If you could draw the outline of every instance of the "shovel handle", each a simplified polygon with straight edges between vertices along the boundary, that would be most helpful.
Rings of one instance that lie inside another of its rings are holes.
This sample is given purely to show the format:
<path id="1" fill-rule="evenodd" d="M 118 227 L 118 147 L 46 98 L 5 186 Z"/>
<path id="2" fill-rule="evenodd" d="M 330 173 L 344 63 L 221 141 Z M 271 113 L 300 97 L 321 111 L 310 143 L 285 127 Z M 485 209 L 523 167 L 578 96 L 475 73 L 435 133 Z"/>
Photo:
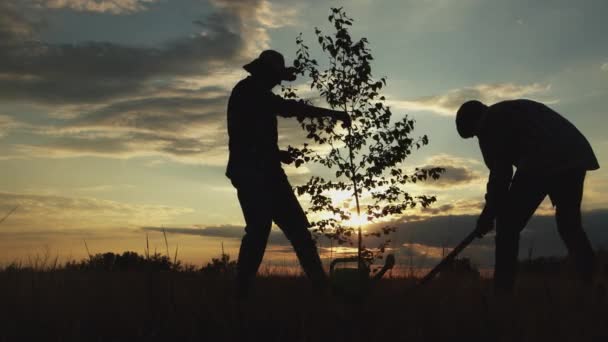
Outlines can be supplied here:
<path id="1" fill-rule="evenodd" d="M 458 245 L 437 265 L 426 275 L 418 282 L 418 285 L 421 286 L 425 284 L 436 276 L 436 274 L 440 272 L 443 268 L 454 260 L 459 253 L 463 250 L 473 241 L 474 241 L 477 236 L 477 232 L 473 231 Z"/>

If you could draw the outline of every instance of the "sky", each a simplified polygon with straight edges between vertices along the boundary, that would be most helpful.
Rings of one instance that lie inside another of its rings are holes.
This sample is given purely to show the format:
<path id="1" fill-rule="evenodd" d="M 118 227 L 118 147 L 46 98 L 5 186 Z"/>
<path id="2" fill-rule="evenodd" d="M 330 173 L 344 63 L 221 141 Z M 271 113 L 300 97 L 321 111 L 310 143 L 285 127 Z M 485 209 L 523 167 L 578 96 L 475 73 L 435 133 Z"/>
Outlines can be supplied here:
<path id="1" fill-rule="evenodd" d="M 428 134 L 431 143 L 408 158 L 402 167 L 441 166 L 448 170 L 440 181 L 416 185 L 411 192 L 437 195 L 438 201 L 426 210 L 415 209 L 394 220 L 399 228 L 390 247 L 400 261 L 429 266 L 472 229 L 483 202 L 487 172 L 475 139 L 461 140 L 455 130 L 454 114 L 460 104 L 474 98 L 490 104 L 509 99 L 528 98 L 546 103 L 576 125 L 591 143 L 601 166 L 608 157 L 608 143 L 605 99 L 608 94 L 608 46 L 606 42 L 608 3 L 603 0 L 511 0 L 364 0 L 342 1 L 196 0 L 3 0 L 0 4 L 0 213 L 17 208 L 0 226 L 0 263 L 20 262 L 29 263 L 57 257 L 61 260 L 84 258 L 88 253 L 135 251 L 143 253 L 148 238 L 151 249 L 166 253 L 162 230 L 166 231 L 170 254 L 190 263 L 202 264 L 221 253 L 221 244 L 234 259 L 245 227 L 235 191 L 224 174 L 227 159 L 226 104 L 232 87 L 248 74 L 241 67 L 269 47 L 283 53 L 289 63 L 295 56 L 296 38 L 300 32 L 316 57 L 323 60 L 314 36 L 314 26 L 330 32 L 327 19 L 331 7 L 343 7 L 355 21 L 351 31 L 354 38 L 367 37 L 374 59 L 372 74 L 387 77 L 388 85 L 383 91 L 394 113 L 407 114 L 416 120 L 416 135 Z M 608 247 L 608 214 L 608 171 L 604 168 L 587 174 L 583 206 L 585 227 L 595 248 Z M 545 201 L 522 235 L 521 255 L 564 255 L 566 251 L 558 237 L 550 204 Z M 264 265 L 292 265 L 294 254 L 280 231 L 273 229 Z M 482 267 L 492 266 L 493 239 L 490 234 L 463 253 Z M 294 121 L 279 119 L 280 146 L 284 147 L 305 137 Z M 313 165 L 302 168 L 285 167 L 294 186 L 323 170 Z M 330 253 L 327 241 L 318 242 L 325 261 Z M 308 79 L 298 79 L 294 86 L 305 89 Z M 302 96 L 319 96 L 307 91 Z"/>

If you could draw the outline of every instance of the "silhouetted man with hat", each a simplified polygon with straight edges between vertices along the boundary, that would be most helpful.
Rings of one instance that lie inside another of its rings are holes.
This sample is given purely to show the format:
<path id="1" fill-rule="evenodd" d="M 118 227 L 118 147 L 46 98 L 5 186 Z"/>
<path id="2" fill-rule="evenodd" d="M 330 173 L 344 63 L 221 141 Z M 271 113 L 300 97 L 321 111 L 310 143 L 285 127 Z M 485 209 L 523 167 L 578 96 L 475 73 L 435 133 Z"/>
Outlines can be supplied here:
<path id="1" fill-rule="evenodd" d="M 230 153 L 226 174 L 236 189 L 246 223 L 245 234 L 242 240 L 237 265 L 237 292 L 240 299 L 247 297 L 253 280 L 262 260 L 273 221 L 280 227 L 293 246 L 301 266 L 315 287 L 322 290 L 327 286 L 327 277 L 323 269 L 315 243 L 308 229 L 310 225 L 293 191 L 281 166 L 281 162 L 291 162 L 287 152 L 279 150 L 277 143 L 277 116 L 290 117 L 298 116 L 311 117 L 328 117 L 342 121 L 346 125 L 350 125 L 350 118 L 346 113 L 312 106 L 293 100 L 287 100 L 272 93 L 272 88 L 284 81 L 295 81 L 295 68 L 286 68 L 283 56 L 276 51 L 266 50 L 261 53 L 259 57 L 243 67 L 251 74 L 235 86 L 229 99 L 227 115 Z"/>
<path id="2" fill-rule="evenodd" d="M 519 235 L 541 202 L 548 194 L 556 210 L 556 220 L 559 233 L 576 265 L 582 280 L 591 282 L 594 266 L 594 252 L 581 224 L 581 205 L 585 175 L 588 170 L 595 170 L 600 167 L 589 143 L 576 127 L 559 114 L 543 104 L 534 101 L 521 99 L 501 102 L 488 107 L 479 101 L 470 101 L 463 104 L 457 112 L 456 123 L 458 132 L 462 138 L 478 137 L 480 147 L 485 163 L 491 172 L 487 184 L 486 203 L 477 223 L 477 232 L 480 237 L 493 229 L 496 220 L 496 238 L 494 285 L 497 293 L 512 293 L 517 269 Z M 513 176 L 513 165 L 518 169 Z"/>

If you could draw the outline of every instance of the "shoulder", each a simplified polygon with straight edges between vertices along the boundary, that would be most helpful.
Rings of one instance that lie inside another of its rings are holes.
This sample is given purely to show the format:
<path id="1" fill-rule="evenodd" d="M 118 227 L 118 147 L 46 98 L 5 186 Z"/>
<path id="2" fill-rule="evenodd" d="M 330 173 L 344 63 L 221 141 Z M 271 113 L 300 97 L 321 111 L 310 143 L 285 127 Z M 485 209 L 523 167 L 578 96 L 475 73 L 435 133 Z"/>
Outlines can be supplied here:
<path id="1" fill-rule="evenodd" d="M 528 99 L 516 99 L 514 100 L 508 100 L 499 102 L 489 106 L 489 112 L 494 113 L 508 113 L 526 111 L 541 109 L 547 107 L 545 105 L 539 102 Z"/>
<path id="2" fill-rule="evenodd" d="M 236 94 L 246 92 L 253 88 L 252 86 L 252 82 L 250 80 L 248 76 L 247 78 L 240 80 L 233 88 L 231 92 L 232 95 Z"/>
<path id="3" fill-rule="evenodd" d="M 517 99 L 513 100 L 507 100 L 496 103 L 488 107 L 487 116 L 489 122 L 499 122 L 504 123 L 505 120 L 516 120 L 523 113 L 535 112 L 547 108 L 543 104 L 532 100 L 524 99 Z"/>
<path id="4" fill-rule="evenodd" d="M 516 117 L 521 110 L 519 107 L 522 105 L 521 100 L 505 100 L 507 101 L 502 101 L 489 106 L 483 119 L 479 134 L 480 142 L 483 140 L 493 140 L 497 139 L 504 134 L 517 118 Z"/>
<path id="5" fill-rule="evenodd" d="M 250 106 L 252 102 L 260 97 L 259 90 L 249 77 L 247 77 L 236 84 L 231 91 L 228 103 L 229 108 L 244 108 Z"/>

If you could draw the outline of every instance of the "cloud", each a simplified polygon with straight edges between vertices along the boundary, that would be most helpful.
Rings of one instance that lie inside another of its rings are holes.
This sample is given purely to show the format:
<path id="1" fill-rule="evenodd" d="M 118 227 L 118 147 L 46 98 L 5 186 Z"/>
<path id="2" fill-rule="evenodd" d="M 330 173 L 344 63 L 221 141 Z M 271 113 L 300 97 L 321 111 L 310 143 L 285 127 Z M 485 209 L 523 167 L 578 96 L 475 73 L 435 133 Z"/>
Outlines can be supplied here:
<path id="1" fill-rule="evenodd" d="M 239 69 L 247 61 L 269 46 L 268 29 L 288 24 L 278 19 L 280 15 L 268 16 L 268 10 L 273 7 L 266 0 L 212 0 L 215 11 L 203 19 L 194 22 L 193 35 L 168 41 L 159 46 L 147 47 L 122 45 L 110 42 L 78 42 L 71 44 L 48 43 L 38 39 L 41 27 L 19 11 L 24 7 L 11 0 L 0 8 L 0 37 L 4 38 L 0 52 L 0 94 L 5 99 L 61 104 L 72 103 L 93 103 L 154 92 L 157 83 L 177 77 L 199 76 L 212 76 L 215 70 L 230 67 Z M 101 4 L 143 4 L 141 1 L 75 1 L 48 1 L 44 3 L 68 6 L 78 3 L 84 6 L 93 2 Z M 288 12 L 287 18 L 294 16 Z"/>
<path id="2" fill-rule="evenodd" d="M 424 265 L 418 266 L 431 266 L 442 256 L 437 252 L 446 247 L 447 252 L 461 241 L 474 229 L 477 215 L 442 215 L 427 218 L 415 217 L 411 219 L 405 217 L 394 223 L 398 229 L 392 239 L 398 243 L 403 245 L 398 254 L 414 253 Z M 534 257 L 543 256 L 558 256 L 567 254 L 564 244 L 559 236 L 553 215 L 535 215 L 521 234 L 520 249 L 520 257 L 525 257 L 530 251 Z M 608 216 L 608 209 L 601 209 L 583 213 L 583 224 L 594 248 L 606 248 L 608 244 L 608 232 L 603 228 Z M 493 266 L 494 239 L 491 233 L 483 239 L 476 241 L 462 254 L 471 258 L 479 264 L 486 266 Z"/>
<path id="3" fill-rule="evenodd" d="M 431 179 L 424 183 L 424 186 L 430 187 L 445 188 L 467 185 L 478 181 L 482 178 L 480 174 L 474 167 L 476 167 L 480 164 L 477 160 L 461 158 L 449 155 L 441 154 L 427 158 L 426 164 L 418 167 L 427 169 L 430 168 L 440 167 L 445 169 L 445 171 L 438 180 Z"/>
<path id="4" fill-rule="evenodd" d="M 113 191 L 119 189 L 130 189 L 135 188 L 135 186 L 130 184 L 116 184 L 112 185 L 108 184 L 101 184 L 103 185 L 99 185 L 83 187 L 78 188 L 75 190 L 82 192 L 106 192 Z"/>
<path id="5" fill-rule="evenodd" d="M 0 138 L 4 136 L 10 131 L 15 128 L 23 126 L 23 124 L 17 121 L 13 118 L 10 116 L 4 115 L 0 115 Z"/>
<path id="6" fill-rule="evenodd" d="M 608 187 L 608 178 L 604 177 L 600 174 L 596 173 L 587 173 L 585 184 L 585 190 L 583 196 L 583 208 L 590 210 L 599 209 L 608 207 L 608 199 L 606 196 L 605 191 Z"/>
<path id="7" fill-rule="evenodd" d="M 67 121 L 64 127 L 64 131 L 81 131 L 94 130 L 102 128 L 112 128 L 149 133 L 154 132 L 161 132 L 165 133 L 174 132 L 194 131 L 210 125 L 210 130 L 217 129 L 216 124 L 224 119 L 227 97 L 225 93 L 216 94 L 217 88 L 198 89 L 196 95 L 186 94 L 183 90 L 181 93 L 158 97 L 145 97 L 114 102 L 83 113 L 73 120 Z"/>
<path id="8" fill-rule="evenodd" d="M 225 111 L 229 88 L 247 73 L 240 67 L 269 45 L 268 29 L 290 25 L 295 15 L 294 8 L 287 9 L 264 0 L 212 0 L 214 12 L 194 23 L 197 30 L 195 34 L 170 41 L 160 46 L 146 47 L 121 45 L 110 42 L 79 42 L 72 44 L 51 44 L 36 39 L 43 26 L 18 12 L 17 2 L 12 1 L 0 7 L 0 17 L 5 19 L 0 25 L 0 36 L 6 37 L 5 49 L 0 50 L 0 97 L 11 102 L 31 104 L 48 113 L 49 117 L 56 119 L 46 126 L 28 127 L 28 132 L 41 139 L 31 139 L 26 143 L 10 146 L 11 153 L 4 158 L 41 157 L 61 158 L 87 156 L 122 158 L 157 155 L 181 162 L 218 165 L 225 164 L 227 156 L 227 136 L 225 130 Z M 46 7 L 75 7 L 92 5 L 90 1 L 42 1 Z M 11 128 L 8 121 L 4 119 L 0 124 L 0 132 L 6 132 Z M 141 1 L 118 2 L 113 5 L 129 8 L 128 4 L 145 3 Z M 45 141 L 38 144 L 33 141 Z"/>
<path id="9" fill-rule="evenodd" d="M 607 72 L 608 72 L 608 62 L 607 62 L 603 64 L 602 63 L 601 69 L 602 71 Z"/>
<path id="10" fill-rule="evenodd" d="M 454 209 L 454 205 L 452 204 L 445 204 L 437 207 L 429 207 L 423 208 L 422 207 L 421 212 L 430 214 L 431 215 L 435 215 L 444 214 L 450 212 Z"/>
<path id="11" fill-rule="evenodd" d="M 139 156 L 162 155 L 185 163 L 198 163 L 219 165 L 225 163 L 227 148 L 227 138 L 225 130 L 225 109 L 227 98 L 224 94 L 205 96 L 206 90 L 200 90 L 197 96 L 175 94 L 165 97 L 145 98 L 113 102 L 108 105 L 97 106 L 71 119 L 63 119 L 61 127 L 54 126 L 43 128 L 38 127 L 36 133 L 45 136 L 44 144 L 22 144 L 17 146 L 18 154 L 38 157 L 43 156 L 55 158 L 75 157 L 88 155 L 118 158 L 129 158 Z M 210 89 L 211 94 L 215 89 Z"/>
<path id="12" fill-rule="evenodd" d="M 176 40 L 161 48 L 143 48 L 122 46 L 111 43 L 99 43 L 95 42 L 70 45 L 51 45 L 44 43 L 35 43 L 23 44 L 20 48 L 0 53 L 0 73 L 8 75 L 0 80 L 1 97 L 10 100 L 27 100 L 37 102 L 56 104 L 93 103 L 132 96 L 149 94 L 155 90 L 154 85 L 148 82 L 158 78 L 199 73 L 208 75 L 211 63 L 240 58 L 240 50 L 243 43 L 238 35 L 216 24 L 214 35 L 204 37 L 200 36 Z"/>
<path id="13" fill-rule="evenodd" d="M 140 226 L 146 222 L 154 223 L 170 221 L 181 215 L 193 212 L 191 208 L 185 208 L 147 204 L 132 204 L 87 197 L 70 197 L 54 195 L 45 195 L 21 193 L 0 192 L 0 212 L 7 213 L 17 205 L 17 210 L 3 223 L 4 229 L 34 230 L 47 229 L 86 229 L 128 227 Z"/>
<path id="14" fill-rule="evenodd" d="M 203 227 L 192 228 L 184 227 L 165 227 L 149 226 L 140 228 L 144 231 L 155 232 L 165 232 L 169 234 L 174 234 L 193 235 L 212 238 L 241 239 L 245 233 L 244 226 L 222 225 L 223 226 Z M 272 229 L 269 238 L 269 244 L 280 245 L 284 246 L 289 245 L 289 242 L 281 231 L 276 229 Z"/>
<path id="15" fill-rule="evenodd" d="M 4 49 L 12 49 L 16 48 L 18 44 L 31 37 L 39 30 L 45 26 L 43 21 L 34 19 L 24 14 L 22 8 L 18 2 L 10 0 L 0 2 L 0 47 Z M 2 51 L 0 54 L 6 53 L 8 51 Z"/>
<path id="16" fill-rule="evenodd" d="M 127 134 L 117 137 L 111 137 L 93 136 L 89 137 L 79 136 L 75 137 L 71 136 L 50 139 L 43 144 L 36 145 L 32 144 L 24 144 L 16 145 L 12 155 L 14 157 L 24 156 L 42 158 L 69 158 L 89 156 L 122 159 L 138 157 L 163 156 L 175 161 L 189 164 L 220 165 L 225 165 L 227 158 L 227 147 L 217 141 L 206 143 L 194 138 L 176 138 L 171 136 L 139 134 Z"/>
<path id="17" fill-rule="evenodd" d="M 468 184 L 480 178 L 479 174 L 465 167 L 460 166 L 444 165 L 440 165 L 429 165 L 424 168 L 441 167 L 445 169 L 445 171 L 438 180 L 430 180 L 429 183 L 430 184 L 437 187 L 451 187 L 459 185 L 463 185 Z"/>
<path id="18" fill-rule="evenodd" d="M 43 7 L 53 9 L 62 9 L 67 8 L 75 11 L 100 13 L 123 14 L 129 14 L 141 11 L 147 10 L 147 4 L 157 2 L 157 0 L 32 0 L 33 4 L 39 7 Z"/>
<path id="19" fill-rule="evenodd" d="M 438 208 L 439 214 L 431 217 L 413 216 L 405 216 L 391 223 L 398 230 L 391 236 L 390 253 L 395 253 L 400 263 L 408 263 L 412 261 L 415 267 L 432 267 L 447 253 L 470 233 L 474 229 L 477 216 L 469 214 L 448 215 L 450 211 L 462 205 L 473 205 L 470 203 L 462 203 Z M 531 252 L 533 257 L 566 255 L 567 251 L 557 232 L 554 215 L 535 215 L 521 234 L 520 257 L 525 257 Z M 224 225 L 222 226 L 185 228 L 181 227 L 168 227 L 148 226 L 140 229 L 149 232 L 160 232 L 164 231 L 168 234 L 177 234 L 194 235 L 214 239 L 226 239 L 226 242 L 238 242 L 244 234 L 243 226 Z M 608 217 L 608 209 L 583 212 L 584 227 L 595 248 L 606 248 L 608 244 L 608 234 L 603 227 Z M 492 267 L 494 256 L 494 245 L 493 232 L 484 238 L 473 242 L 460 256 L 471 258 L 473 262 L 482 267 Z M 293 253 L 289 242 L 280 230 L 272 229 L 267 250 L 271 254 Z M 351 255 L 356 251 L 350 246 L 334 246 L 333 256 L 343 253 Z M 329 242 L 321 238 L 319 249 L 326 258 L 329 254 Z M 371 247 L 376 246 L 379 240 L 368 236 L 363 243 Z M 275 259 L 278 255 L 268 255 L 267 259 Z"/>
<path id="20" fill-rule="evenodd" d="M 234 238 L 240 238 L 244 233 L 243 227 L 239 227 L 231 225 L 222 225 L 224 226 L 210 227 L 191 228 L 183 227 L 142 227 L 141 229 L 145 231 L 159 232 L 163 232 L 175 234 L 194 235 L 211 237 Z"/>
<path id="21" fill-rule="evenodd" d="M 296 168 L 293 163 L 289 165 L 283 164 L 283 167 L 287 176 L 288 176 L 290 184 L 294 186 L 305 184 L 308 180 L 312 177 L 310 169 L 306 166 L 301 166 Z"/>
<path id="22" fill-rule="evenodd" d="M 297 25 L 297 16 L 299 8 L 299 4 L 276 4 L 269 1 L 261 1 L 260 5 L 257 9 L 257 14 L 258 20 L 265 28 L 278 28 Z"/>
<path id="23" fill-rule="evenodd" d="M 388 102 L 394 107 L 406 110 L 410 110 L 429 111 L 440 115 L 453 116 L 461 105 L 468 100 L 478 100 L 488 104 L 492 104 L 500 101 L 524 97 L 533 98 L 548 92 L 551 88 L 550 84 L 545 85 L 537 83 L 523 85 L 519 85 L 512 83 L 496 83 L 494 84 L 481 84 L 476 86 L 453 89 L 442 95 L 427 96 L 409 100 L 392 100 Z M 544 102 L 555 102 L 550 100 Z"/>
<path id="24" fill-rule="evenodd" d="M 441 247 L 437 247 L 425 245 L 417 243 L 403 243 L 400 247 L 400 252 L 405 255 L 413 257 L 422 258 L 427 258 L 435 260 L 441 259 L 445 254 L 445 249 Z"/>
<path id="25" fill-rule="evenodd" d="M 59 124 L 48 126 L 37 126 L 21 124 L 8 116 L 0 116 L 0 133 L 19 126 L 23 131 L 42 137 L 42 143 L 31 142 L 13 145 L 13 157 L 34 157 L 57 158 L 88 156 L 96 156 L 114 158 L 126 158 L 155 155 L 186 163 L 220 165 L 225 164 L 227 156 L 227 135 L 225 129 L 225 111 L 227 95 L 218 93 L 216 88 L 200 89 L 194 96 L 190 90 L 175 90 L 163 97 L 150 97 L 114 102 L 107 105 L 85 106 L 76 106 L 74 110 L 80 110 L 81 114 L 74 114 L 68 109 L 58 113 Z"/>

